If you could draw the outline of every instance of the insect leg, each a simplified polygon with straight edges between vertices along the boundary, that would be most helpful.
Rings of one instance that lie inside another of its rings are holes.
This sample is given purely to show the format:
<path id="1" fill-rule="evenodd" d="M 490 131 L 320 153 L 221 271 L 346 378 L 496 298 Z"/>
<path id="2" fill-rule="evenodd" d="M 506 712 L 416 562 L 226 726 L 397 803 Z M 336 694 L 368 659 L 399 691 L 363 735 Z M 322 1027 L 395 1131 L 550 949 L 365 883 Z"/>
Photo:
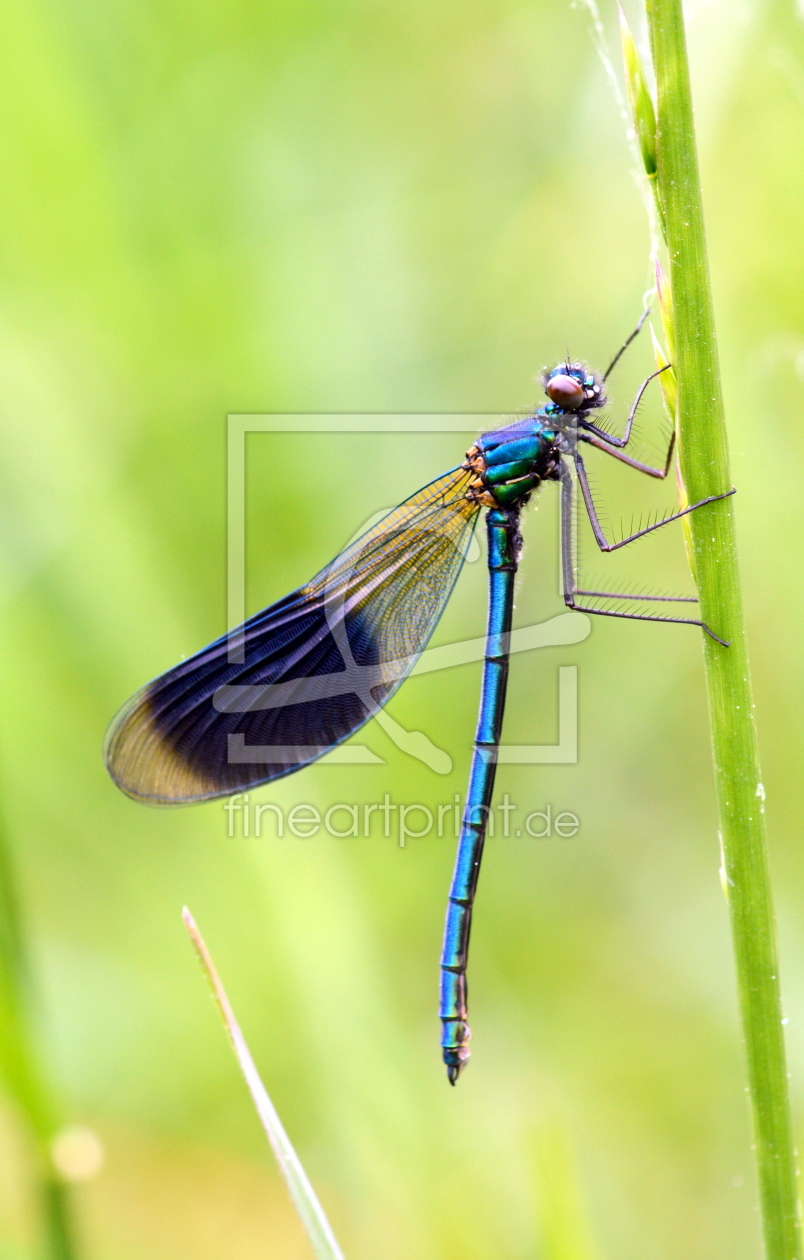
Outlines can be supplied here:
<path id="1" fill-rule="evenodd" d="M 633 600 L 656 602 L 686 602 L 697 603 L 698 599 L 694 596 L 681 596 L 634 594 L 627 595 L 621 592 L 611 592 L 588 590 L 576 588 L 574 594 L 583 596 L 613 599 L 620 599 L 629 598 Z"/>
<path id="2" fill-rule="evenodd" d="M 641 472 L 656 478 L 663 480 L 667 477 L 672 459 L 676 437 L 675 430 L 672 432 L 668 446 L 665 464 L 663 468 L 655 468 L 631 457 L 607 444 L 596 437 L 585 433 L 581 430 L 577 434 L 579 439 L 586 442 L 610 456 Z"/>
<path id="3" fill-rule="evenodd" d="M 628 619 L 666 622 L 698 626 L 723 646 L 730 646 L 699 619 L 644 614 L 602 609 L 577 603 L 577 597 L 588 594 L 577 589 L 574 564 L 574 489 L 569 469 L 564 463 L 561 474 L 561 543 L 564 601 L 568 608 L 596 615 Z M 576 467 L 579 462 L 578 473 L 585 504 L 596 539 L 602 550 L 610 551 L 651 530 L 642 531 L 614 546 L 607 543 L 599 524 L 581 460 L 576 456 Z M 630 594 L 619 595 L 612 593 L 604 597 L 632 599 Z M 722 495 L 701 502 L 708 502 L 728 496 Z M 703 504 L 697 504 L 685 510 L 690 511 Z"/>
<path id="4" fill-rule="evenodd" d="M 730 496 L 736 492 L 734 488 L 722 494 L 709 496 L 670 515 L 664 519 L 635 532 L 614 543 L 608 542 L 599 521 L 589 485 L 586 470 L 580 453 L 575 450 L 573 456 L 585 506 L 596 541 L 600 549 L 605 552 L 611 552 L 674 521 L 707 504 Z"/>
<path id="5" fill-rule="evenodd" d="M 627 419 L 623 436 L 619 438 L 611 435 L 587 419 L 581 418 L 578 423 L 580 428 L 597 436 L 610 446 L 618 448 L 624 448 L 630 440 L 631 432 L 636 412 L 646 389 L 650 382 L 668 368 L 671 364 L 665 364 L 664 366 L 651 374 L 642 382 L 638 390 Z"/>
<path id="6" fill-rule="evenodd" d="M 650 314 L 650 307 L 647 307 L 642 313 L 636 326 L 626 339 L 615 355 L 605 372 L 602 379 L 606 380 L 625 351 L 640 332 L 646 320 Z"/>

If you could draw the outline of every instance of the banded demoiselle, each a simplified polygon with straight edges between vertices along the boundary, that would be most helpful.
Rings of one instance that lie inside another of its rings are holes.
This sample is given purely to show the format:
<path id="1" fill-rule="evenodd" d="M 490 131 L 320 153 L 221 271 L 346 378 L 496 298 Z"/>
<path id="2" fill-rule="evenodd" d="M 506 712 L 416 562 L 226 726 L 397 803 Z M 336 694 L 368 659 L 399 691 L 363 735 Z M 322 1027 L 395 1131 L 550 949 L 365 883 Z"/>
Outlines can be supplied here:
<path id="1" fill-rule="evenodd" d="M 115 717 L 105 744 L 106 764 L 115 783 L 133 799 L 157 805 L 185 804 L 241 792 L 297 771 L 352 735 L 384 705 L 411 670 L 437 624 L 459 574 L 478 515 L 485 508 L 488 545 L 489 599 L 480 709 L 456 864 L 449 895 L 441 968 L 442 1052 L 452 1085 L 469 1057 L 466 972 L 472 912 L 494 783 L 505 701 L 515 576 L 521 552 L 520 513 L 534 491 L 546 480 L 560 483 L 564 601 L 567 607 L 598 615 L 693 624 L 727 647 L 717 634 L 698 619 L 600 607 L 600 603 L 632 597 L 578 588 L 574 560 L 574 469 L 596 542 L 602 551 L 611 552 L 725 495 L 707 497 L 615 542 L 608 541 L 598 519 L 580 446 L 587 444 L 649 476 L 665 479 L 672 461 L 674 434 L 663 467 L 652 467 L 626 454 L 638 405 L 655 372 L 641 384 L 620 438 L 590 418 L 607 402 L 603 382 L 644 321 L 647 312 L 602 376 L 568 359 L 543 374 L 547 402 L 528 417 L 480 436 L 461 464 L 418 491 L 347 548 L 309 582 L 142 688 Z M 695 602 L 695 597 L 650 596 L 642 599 Z"/>

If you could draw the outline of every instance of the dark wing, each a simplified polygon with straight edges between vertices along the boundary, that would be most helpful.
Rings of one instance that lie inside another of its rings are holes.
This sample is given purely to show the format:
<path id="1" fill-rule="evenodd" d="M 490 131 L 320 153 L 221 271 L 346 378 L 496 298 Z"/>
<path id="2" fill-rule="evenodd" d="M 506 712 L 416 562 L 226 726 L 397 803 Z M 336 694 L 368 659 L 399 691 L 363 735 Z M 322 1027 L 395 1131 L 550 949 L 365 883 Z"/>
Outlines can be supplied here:
<path id="1" fill-rule="evenodd" d="M 117 715 L 106 738 L 105 759 L 111 777 L 128 796 L 153 804 L 181 804 L 228 795 L 292 773 L 350 736 L 382 706 L 412 668 L 438 622 L 459 573 L 479 508 L 465 497 L 472 474 L 461 467 L 441 477 L 396 508 L 308 583 L 141 689 Z"/>

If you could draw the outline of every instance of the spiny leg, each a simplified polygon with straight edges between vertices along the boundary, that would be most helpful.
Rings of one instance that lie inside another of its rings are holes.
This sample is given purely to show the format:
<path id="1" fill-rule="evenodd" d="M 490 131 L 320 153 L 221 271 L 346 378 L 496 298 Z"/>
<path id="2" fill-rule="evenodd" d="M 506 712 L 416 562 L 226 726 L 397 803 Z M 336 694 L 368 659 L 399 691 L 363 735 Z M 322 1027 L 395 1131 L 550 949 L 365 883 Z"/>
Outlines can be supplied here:
<path id="1" fill-rule="evenodd" d="M 584 463 L 581 454 L 576 450 L 573 456 L 585 506 L 596 541 L 600 549 L 605 552 L 612 552 L 672 522 L 707 504 L 730 496 L 736 492 L 734 488 L 722 494 L 709 496 L 674 513 L 655 523 L 637 531 L 614 543 L 609 543 L 600 524 L 592 496 Z"/>
<path id="2" fill-rule="evenodd" d="M 602 380 L 606 380 L 625 351 L 638 335 L 650 313 L 650 307 L 647 307 L 642 313 L 636 326 L 626 339 L 610 363 L 604 374 Z"/>
<path id="3" fill-rule="evenodd" d="M 574 560 L 573 510 L 574 493 L 571 475 L 568 467 L 563 463 L 561 475 L 561 545 L 564 597 L 565 605 L 572 610 L 583 611 L 590 614 L 620 618 L 695 625 L 701 628 L 711 637 L 724 646 L 729 646 L 727 642 L 720 638 L 701 620 L 697 619 L 624 612 L 615 610 L 606 610 L 577 603 L 576 597 L 585 593 L 578 590 L 575 579 Z M 601 530 L 592 504 L 590 518 L 596 537 L 605 540 Z M 610 598 L 634 599 L 633 595 L 613 594 L 604 596 Z M 642 531 L 616 546 L 623 545 L 648 531 Z M 728 496 L 722 495 L 702 501 L 707 502 Z M 584 498 L 588 512 L 591 495 L 587 501 L 585 493 Z M 616 549 L 607 544 L 600 549 L 611 550 Z M 685 510 L 690 511 L 702 504 L 697 504 Z M 675 516 L 658 525 L 669 523 Z"/>
<path id="4" fill-rule="evenodd" d="M 664 468 L 656 468 L 639 461 L 617 449 L 610 446 L 605 442 L 580 430 L 577 435 L 580 440 L 584 441 L 615 459 L 638 471 L 658 479 L 663 480 L 667 477 L 670 467 L 674 450 L 676 437 L 675 430 L 673 429 L 668 446 Z"/>
<path id="5" fill-rule="evenodd" d="M 623 448 L 629 444 L 634 420 L 639 405 L 647 387 L 653 379 L 669 368 L 669 363 L 651 374 L 641 383 L 627 418 L 624 432 L 622 437 L 613 436 L 597 426 L 591 421 L 585 418 L 579 419 L 579 428 L 595 435 L 611 446 L 618 448 Z"/>
<path id="6" fill-rule="evenodd" d="M 649 595 L 645 594 L 633 594 L 627 595 L 622 592 L 607 592 L 575 588 L 574 595 L 613 599 L 630 599 L 638 601 L 663 602 L 686 602 L 697 603 L 698 599 L 694 596 Z"/>

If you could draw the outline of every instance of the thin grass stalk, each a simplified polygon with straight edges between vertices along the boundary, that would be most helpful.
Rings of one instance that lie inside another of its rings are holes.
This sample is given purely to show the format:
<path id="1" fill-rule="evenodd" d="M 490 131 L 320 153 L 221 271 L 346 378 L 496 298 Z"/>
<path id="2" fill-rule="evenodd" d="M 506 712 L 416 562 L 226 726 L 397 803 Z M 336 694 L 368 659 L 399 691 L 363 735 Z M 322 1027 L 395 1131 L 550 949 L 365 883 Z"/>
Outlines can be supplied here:
<path id="1" fill-rule="evenodd" d="M 260 1077 L 208 948 L 189 910 L 185 907 L 182 915 L 184 924 L 206 976 L 236 1058 L 301 1222 L 307 1234 L 317 1260 L 344 1260 L 343 1254 L 312 1186 L 284 1128 Z"/>
<path id="2" fill-rule="evenodd" d="M 51 1159 L 51 1145 L 59 1127 L 56 1108 L 33 1045 L 30 1022 L 30 978 L 20 913 L 6 836 L 0 819 L 0 1081 L 26 1122 L 33 1149 L 35 1186 L 39 1207 L 39 1220 L 43 1243 L 43 1255 L 49 1260 L 78 1260 L 74 1242 L 69 1189 L 57 1174 Z"/>
<path id="3" fill-rule="evenodd" d="M 538 1254 L 541 1260 L 600 1260 L 601 1254 L 594 1242 L 589 1227 L 571 1144 L 565 1126 L 556 1120 L 543 1123 L 537 1131 L 534 1146 L 534 1167 L 536 1176 L 540 1248 Z"/>
<path id="4" fill-rule="evenodd" d="M 767 857 L 763 801 L 736 546 L 733 498 L 703 507 L 689 516 L 702 618 L 732 646 L 724 648 L 704 634 L 703 642 L 725 881 L 730 911 L 739 1002 L 746 1053 L 764 1243 L 768 1260 L 802 1260 L 801 1237 L 780 994 L 777 939 Z M 682 473 L 690 503 L 730 489 L 726 429 L 711 297 L 681 0 L 646 0 L 657 88 L 657 179 L 667 237 L 674 308 L 675 360 Z"/>

